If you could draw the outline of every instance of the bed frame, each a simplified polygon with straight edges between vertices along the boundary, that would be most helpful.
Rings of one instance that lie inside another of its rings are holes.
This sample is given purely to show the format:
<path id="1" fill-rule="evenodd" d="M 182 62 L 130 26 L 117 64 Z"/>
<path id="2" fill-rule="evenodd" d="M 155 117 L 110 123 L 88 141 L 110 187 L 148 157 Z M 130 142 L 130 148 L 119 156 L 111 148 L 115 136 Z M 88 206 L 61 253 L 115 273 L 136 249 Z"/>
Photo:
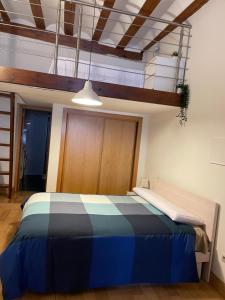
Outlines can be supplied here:
<path id="1" fill-rule="evenodd" d="M 208 282 L 210 277 L 211 268 L 214 248 L 217 225 L 219 206 L 217 203 L 202 197 L 193 194 L 189 192 L 183 190 L 174 185 L 157 178 L 152 180 L 151 181 L 151 189 L 155 192 L 177 205 L 189 212 L 195 215 L 200 217 L 205 223 L 204 230 L 206 231 L 210 244 L 210 251 L 206 254 L 200 252 L 196 252 L 196 258 L 199 276 L 199 277 Z"/>

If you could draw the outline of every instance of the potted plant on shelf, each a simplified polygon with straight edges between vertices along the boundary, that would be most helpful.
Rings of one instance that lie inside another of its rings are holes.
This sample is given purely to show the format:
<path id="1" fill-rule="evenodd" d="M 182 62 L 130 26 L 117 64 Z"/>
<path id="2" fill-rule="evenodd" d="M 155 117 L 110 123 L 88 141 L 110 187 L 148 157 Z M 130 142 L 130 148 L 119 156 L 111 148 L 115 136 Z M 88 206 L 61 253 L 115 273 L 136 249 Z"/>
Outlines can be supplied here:
<path id="1" fill-rule="evenodd" d="M 181 93 L 181 98 L 180 111 L 178 115 L 176 116 L 180 118 L 180 122 L 181 126 L 185 125 L 185 124 L 187 121 L 187 112 L 189 104 L 190 96 L 190 89 L 188 84 L 180 83 L 177 86 L 177 92 L 179 91 L 180 95 Z"/>

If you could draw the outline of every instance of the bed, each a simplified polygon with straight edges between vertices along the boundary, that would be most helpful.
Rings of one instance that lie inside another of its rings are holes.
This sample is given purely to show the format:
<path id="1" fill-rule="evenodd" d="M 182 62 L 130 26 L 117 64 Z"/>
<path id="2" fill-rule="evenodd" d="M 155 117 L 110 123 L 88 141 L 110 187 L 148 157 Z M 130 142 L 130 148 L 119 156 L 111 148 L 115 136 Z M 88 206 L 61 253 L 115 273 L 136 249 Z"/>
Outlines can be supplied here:
<path id="1" fill-rule="evenodd" d="M 165 181 L 160 178 L 153 178 L 151 181 L 151 189 L 155 191 L 156 193 L 165 197 L 172 203 L 177 205 L 185 210 L 190 213 L 200 217 L 204 222 L 203 229 L 207 236 L 209 244 L 209 249 L 206 253 L 201 251 L 196 251 L 196 261 L 198 270 L 199 278 L 209 282 L 212 263 L 216 234 L 218 218 L 219 210 L 219 204 L 211 200 L 204 197 L 198 196 L 179 187 L 169 182 Z"/>
<path id="2" fill-rule="evenodd" d="M 2 281 L 4 300 L 11 300 L 19 297 L 27 290 L 39 293 L 50 292 L 57 292 L 66 293 L 86 289 L 135 284 L 169 284 L 185 282 L 195 282 L 199 281 L 198 270 L 199 259 L 196 264 L 196 232 L 191 225 L 175 222 L 145 199 L 137 195 L 124 196 L 83 195 L 55 193 L 40 193 L 31 196 L 24 206 L 21 223 L 15 236 L 4 252 L 0 255 L 0 276 Z M 160 185 L 155 185 L 156 191 L 163 193 L 162 186 L 160 191 Z"/>

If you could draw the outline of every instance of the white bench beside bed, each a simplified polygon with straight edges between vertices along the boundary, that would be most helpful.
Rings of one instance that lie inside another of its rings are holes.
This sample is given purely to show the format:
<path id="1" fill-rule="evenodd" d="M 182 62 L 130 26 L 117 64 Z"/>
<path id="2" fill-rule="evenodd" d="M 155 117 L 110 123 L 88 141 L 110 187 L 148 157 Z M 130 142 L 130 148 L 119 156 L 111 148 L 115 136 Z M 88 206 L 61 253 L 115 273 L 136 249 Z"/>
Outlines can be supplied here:
<path id="1" fill-rule="evenodd" d="M 170 183 L 164 181 L 160 179 L 151 180 L 151 190 L 161 196 L 183 209 L 189 213 L 194 215 L 204 221 L 204 229 L 208 237 L 209 243 L 210 243 L 209 248 L 210 249 L 208 253 L 196 252 L 196 260 L 198 269 L 199 277 L 205 280 L 205 281 L 209 281 L 211 269 L 214 248 L 215 242 L 217 223 L 219 207 L 217 203 L 210 200 L 193 194 L 189 192 L 185 191 Z"/>

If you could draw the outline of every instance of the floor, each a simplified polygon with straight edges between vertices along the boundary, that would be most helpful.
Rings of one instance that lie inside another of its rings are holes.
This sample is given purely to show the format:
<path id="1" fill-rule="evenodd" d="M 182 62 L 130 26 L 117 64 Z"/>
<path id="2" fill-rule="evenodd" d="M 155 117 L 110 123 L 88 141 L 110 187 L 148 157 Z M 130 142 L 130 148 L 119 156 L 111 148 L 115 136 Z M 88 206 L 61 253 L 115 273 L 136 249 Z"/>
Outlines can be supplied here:
<path id="1" fill-rule="evenodd" d="M 26 191 L 22 191 L 24 192 L 18 192 L 14 193 L 11 199 L 8 199 L 6 195 L 3 194 L 3 192 L 0 192 L 0 203 L 21 203 L 25 200 L 31 195 L 35 192 Z"/>
<path id="2" fill-rule="evenodd" d="M 142 286 L 106 289 L 92 291 L 71 295 L 57 295 L 59 294 L 43 295 L 27 294 L 23 297 L 16 300 L 165 300 L 169 299 L 174 300 L 213 300 L 224 299 L 210 285 L 204 282 L 197 284 L 186 284 L 171 286 L 159 286 L 155 287 L 151 286 Z M 7 198 L 3 196 L 0 196 L 0 254 L 4 249 L 13 236 L 18 226 L 21 214 L 20 203 L 29 196 L 30 192 L 21 192 L 13 195 L 13 197 L 9 203 Z M 1 286 L 0 289 L 0 300 L 3 300 L 1 293 Z"/>

